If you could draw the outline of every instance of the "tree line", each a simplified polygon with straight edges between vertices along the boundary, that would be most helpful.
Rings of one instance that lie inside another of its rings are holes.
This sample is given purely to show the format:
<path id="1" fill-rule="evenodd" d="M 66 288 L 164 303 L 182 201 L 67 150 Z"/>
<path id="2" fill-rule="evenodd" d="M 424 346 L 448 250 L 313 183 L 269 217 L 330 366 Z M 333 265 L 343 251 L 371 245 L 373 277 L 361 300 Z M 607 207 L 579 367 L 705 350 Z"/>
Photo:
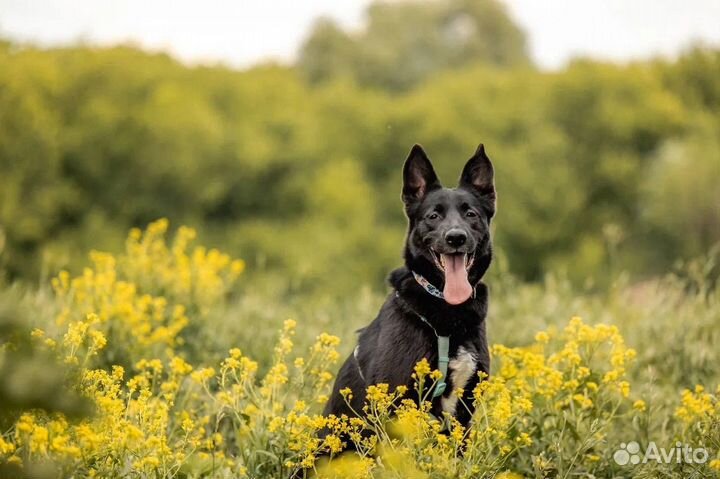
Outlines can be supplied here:
<path id="1" fill-rule="evenodd" d="M 399 201 L 401 166 L 413 142 L 424 145 L 446 185 L 454 185 L 458 168 L 481 141 L 495 163 L 499 207 L 494 230 L 500 266 L 530 281 L 550 271 L 564 271 L 576 281 L 628 271 L 640 277 L 665 272 L 678 259 L 704 254 L 720 236 L 720 49 L 692 47 L 675 60 L 651 60 L 622 65 L 580 59 L 557 72 L 538 71 L 526 57 L 522 33 L 506 25 L 502 53 L 489 53 L 460 34 L 464 47 L 453 56 L 452 31 L 485 32 L 467 26 L 466 17 L 437 12 L 444 20 L 433 23 L 429 14 L 410 23 L 437 26 L 439 46 L 421 58 L 449 59 L 398 73 L 394 59 L 383 65 L 371 38 L 345 32 L 346 60 L 385 72 L 368 75 L 341 66 L 327 49 L 342 40 L 327 40 L 328 22 L 318 24 L 294 66 L 262 65 L 239 71 L 220 66 L 186 66 L 164 54 L 149 53 L 131 46 L 43 48 L 0 42 L 0 264 L 8 277 L 33 279 L 77 264 L 90 247 L 118 250 L 127 228 L 161 217 L 198 227 L 205 240 L 249 261 L 250 270 L 289 279 L 293 289 L 353 289 L 360 283 L 379 285 L 386 272 L 399 262 L 404 221 Z M 393 15 L 381 11 L 365 30 L 384 32 L 391 26 L 371 23 L 408 20 L 409 14 Z M 410 66 L 415 48 L 414 37 L 397 43 Z"/>

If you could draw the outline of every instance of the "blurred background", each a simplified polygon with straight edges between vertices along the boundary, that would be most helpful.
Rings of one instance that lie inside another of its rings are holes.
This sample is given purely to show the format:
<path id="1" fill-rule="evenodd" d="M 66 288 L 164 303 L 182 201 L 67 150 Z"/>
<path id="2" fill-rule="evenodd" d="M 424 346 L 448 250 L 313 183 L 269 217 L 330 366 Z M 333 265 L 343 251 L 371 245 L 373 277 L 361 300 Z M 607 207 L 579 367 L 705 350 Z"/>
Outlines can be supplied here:
<path id="1" fill-rule="evenodd" d="M 454 185 L 463 163 L 482 141 L 496 165 L 500 208 L 495 226 L 498 266 L 525 281 L 538 281 L 547 273 L 562 274 L 578 285 L 604 285 L 621 270 L 639 280 L 667 272 L 677 260 L 704 255 L 720 236 L 720 3 L 713 1 L 586 2 L 514 0 L 361 1 L 259 2 L 121 2 L 0 0 L 0 265 L 6 279 L 38 282 L 65 268 L 78 272 L 90 248 L 118 252 L 128 229 L 161 217 L 197 228 L 203 241 L 246 260 L 248 277 L 281 293 L 347 294 L 363 284 L 382 292 L 386 273 L 399 264 L 405 222 L 399 200 L 401 164 L 413 142 L 424 144 L 446 185 Z"/>

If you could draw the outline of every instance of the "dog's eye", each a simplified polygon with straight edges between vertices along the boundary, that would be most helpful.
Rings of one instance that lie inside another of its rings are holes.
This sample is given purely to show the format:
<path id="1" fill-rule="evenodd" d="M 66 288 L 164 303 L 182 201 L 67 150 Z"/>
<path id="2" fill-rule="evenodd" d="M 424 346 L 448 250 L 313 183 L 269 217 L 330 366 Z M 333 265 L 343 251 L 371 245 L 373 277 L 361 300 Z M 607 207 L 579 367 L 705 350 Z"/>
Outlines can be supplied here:
<path id="1" fill-rule="evenodd" d="M 476 217 L 477 215 L 474 211 L 470 210 L 469 209 L 466 213 L 466 217 Z"/>
<path id="2" fill-rule="evenodd" d="M 434 212 L 429 215 L 428 214 L 428 219 L 433 220 L 439 218 L 439 214 L 436 212 Z"/>

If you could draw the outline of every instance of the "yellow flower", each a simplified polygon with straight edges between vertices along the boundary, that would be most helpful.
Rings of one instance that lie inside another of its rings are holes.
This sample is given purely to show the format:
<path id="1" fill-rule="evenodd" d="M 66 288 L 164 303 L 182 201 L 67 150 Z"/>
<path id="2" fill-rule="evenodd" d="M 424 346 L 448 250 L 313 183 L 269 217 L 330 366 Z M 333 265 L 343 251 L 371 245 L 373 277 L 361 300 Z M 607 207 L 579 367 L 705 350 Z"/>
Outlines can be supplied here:
<path id="1" fill-rule="evenodd" d="M 629 361 L 636 356 L 613 326 L 586 324 L 577 316 L 564 328 L 536 333 L 535 342 L 525 347 L 492 346 L 491 351 L 498 373 L 475 384 L 472 392 L 455 387 L 450 398 L 457 399 L 456 410 L 475 402 L 474 427 L 466 429 L 450 415 L 434 418 L 436 399 L 416 404 L 406 386 L 369 385 L 362 417 L 317 415 L 330 390 L 340 338 L 321 332 L 305 358 L 291 356 L 297 323 L 289 318 L 283 324 L 264 377 L 256 377 L 259 365 L 233 347 L 218 364 L 189 364 L 184 358 L 183 340 L 195 340 L 185 328 L 193 321 L 193 331 L 203 326 L 208 310 L 221 302 L 245 264 L 216 250 L 190 246 L 196 232 L 180 227 L 171 242 L 166 241 L 168 222 L 161 219 L 143 231 L 135 230 L 128 236 L 125 254 L 117 256 L 93 252 L 91 266 L 75 279 L 62 272 L 53 283 L 58 300 L 57 336 L 36 329 L 32 334 L 39 342 L 58 339 L 57 354 L 79 364 L 80 392 L 94 402 L 96 414 L 74 422 L 45 412 L 23 413 L 11 432 L 0 438 L 0 460 L 54 460 L 91 477 L 117 477 L 128 466 L 147 476 L 213 469 L 218 476 L 245 477 L 273 454 L 288 473 L 316 466 L 318 478 L 403 477 L 490 477 L 511 454 L 520 455 L 512 467 L 535 467 L 541 476 L 556 466 L 542 434 L 532 437 L 541 416 L 541 428 L 552 429 L 571 414 L 605 428 L 612 419 L 605 415 L 616 406 L 629 405 L 630 383 L 625 380 Z M 706 421 L 720 410 L 716 398 L 700 387 L 684 392 L 676 416 L 690 424 Z M 418 389 L 442 376 L 423 358 L 412 371 Z M 115 356 L 134 366 L 126 379 L 123 367 L 92 364 Z M 601 457 L 586 451 L 578 465 L 589 469 L 602 467 Z M 235 454 L 238 445 L 250 444 L 269 455 Z M 580 427 L 581 440 L 605 440 Z M 348 401 L 353 400 L 353 390 L 344 387 L 339 393 Z M 646 404 L 640 399 L 631 405 L 638 411 L 645 410 Z M 520 475 L 507 470 L 495 477 L 514 478 Z M 347 444 L 359 452 L 337 455 Z M 107 352 L 97 359 L 93 354 L 101 349 Z M 526 451 L 530 445 L 542 452 Z"/>
<path id="2" fill-rule="evenodd" d="M 417 375 L 419 379 L 430 374 L 431 370 L 430 366 L 426 358 L 423 358 L 416 364 L 414 370 Z"/>
<path id="3" fill-rule="evenodd" d="M 180 424 L 182 429 L 187 433 L 191 432 L 195 428 L 195 424 L 189 412 L 187 411 L 182 411 L 180 415 Z"/>
<path id="4" fill-rule="evenodd" d="M 381 401 L 387 397 L 388 388 L 388 384 L 380 383 L 382 384 L 372 385 L 368 386 L 367 391 L 367 398 L 372 401 L 378 402 Z"/>
<path id="5" fill-rule="evenodd" d="M 629 396 L 630 392 L 630 386 L 629 382 L 625 381 L 622 381 L 618 383 L 618 389 L 622 397 L 626 398 Z"/>
<path id="6" fill-rule="evenodd" d="M 338 346 L 340 343 L 340 338 L 336 336 L 331 335 L 323 333 L 316 339 L 320 344 L 324 346 Z"/>
<path id="7" fill-rule="evenodd" d="M 314 466 L 316 457 L 312 454 L 307 454 L 303 459 L 300 464 L 302 468 L 310 468 Z"/>
<path id="8" fill-rule="evenodd" d="M 593 403 L 591 399 L 584 395 L 580 394 L 575 394 L 574 396 L 573 394 L 573 399 L 584 409 L 588 409 L 592 407 Z"/>
<path id="9" fill-rule="evenodd" d="M 69 347 L 76 348 L 80 346 L 83 342 L 86 332 L 88 328 L 88 324 L 81 321 L 70 323 L 67 333 L 64 336 L 63 340 L 65 344 Z"/>
<path id="10" fill-rule="evenodd" d="M 535 341 L 542 344 L 546 344 L 549 342 L 550 338 L 549 334 L 545 331 L 541 331 L 535 334 Z"/>
<path id="11" fill-rule="evenodd" d="M 95 351 L 99 351 L 105 347 L 107 343 L 107 339 L 101 331 L 96 330 L 92 330 L 89 334 L 92 342 L 92 347 Z"/>
<path id="12" fill-rule="evenodd" d="M 532 444 L 533 442 L 532 438 L 530 437 L 528 433 L 523 432 L 516 438 L 516 442 L 522 446 L 528 446 Z"/>
<path id="13" fill-rule="evenodd" d="M 0 437 L 0 455 L 8 455 L 14 452 L 15 448 L 14 444 L 5 441 L 1 435 Z"/>
<path id="14" fill-rule="evenodd" d="M 375 465 L 375 461 L 370 458 L 364 458 L 354 454 L 343 454 L 331 459 L 327 458 L 318 461 L 317 470 L 317 479 L 368 479 L 372 477 L 371 472 Z"/>
<path id="15" fill-rule="evenodd" d="M 238 275 L 242 273 L 244 271 L 245 267 L 245 262 L 242 260 L 233 260 L 231 264 L 231 270 L 233 274 L 234 275 Z"/>
<path id="16" fill-rule="evenodd" d="M 284 421 L 284 419 L 280 417 L 274 417 L 270 422 L 268 425 L 268 431 L 271 432 L 275 432 L 279 430 L 283 427 Z"/>
<path id="17" fill-rule="evenodd" d="M 34 328 L 31 333 L 31 337 L 36 339 L 40 339 L 44 337 L 45 336 L 45 332 L 42 330 L 38 328 Z"/>
<path id="18" fill-rule="evenodd" d="M 288 380 L 288 371 L 287 366 L 283 363 L 278 363 L 273 366 L 267 374 L 265 378 L 265 382 L 268 386 L 279 385 L 285 384 Z"/>
<path id="19" fill-rule="evenodd" d="M 687 423 L 691 423 L 712 413 L 714 409 L 712 396 L 704 391 L 703 386 L 696 386 L 695 392 L 685 389 L 682 393 L 681 405 L 675 410 L 675 415 Z"/>
<path id="20" fill-rule="evenodd" d="M 338 437 L 334 435 L 330 434 L 325 437 L 324 441 L 324 445 L 333 453 L 337 453 L 342 451 L 343 447 L 342 441 Z"/>
<path id="21" fill-rule="evenodd" d="M 495 475 L 496 479 L 524 479 L 524 477 L 520 474 L 514 472 L 508 471 L 504 471 L 496 476 Z"/>
<path id="22" fill-rule="evenodd" d="M 248 404 L 242 411 L 244 415 L 250 416 L 254 416 L 258 414 L 260 412 L 258 408 L 253 404 Z"/>
<path id="23" fill-rule="evenodd" d="M 282 337 L 278 342 L 277 347 L 276 349 L 282 354 L 286 354 L 290 352 L 292 350 L 293 346 L 293 341 L 286 337 Z"/>
<path id="24" fill-rule="evenodd" d="M 195 381 L 199 383 L 204 383 L 211 379 L 215 376 L 215 370 L 212 368 L 203 368 L 191 373 L 191 378 Z"/>
<path id="25" fill-rule="evenodd" d="M 173 356 L 170 362 L 170 370 L 175 374 L 183 376 L 189 374 L 192 370 L 192 366 L 185 361 L 179 356 Z"/>

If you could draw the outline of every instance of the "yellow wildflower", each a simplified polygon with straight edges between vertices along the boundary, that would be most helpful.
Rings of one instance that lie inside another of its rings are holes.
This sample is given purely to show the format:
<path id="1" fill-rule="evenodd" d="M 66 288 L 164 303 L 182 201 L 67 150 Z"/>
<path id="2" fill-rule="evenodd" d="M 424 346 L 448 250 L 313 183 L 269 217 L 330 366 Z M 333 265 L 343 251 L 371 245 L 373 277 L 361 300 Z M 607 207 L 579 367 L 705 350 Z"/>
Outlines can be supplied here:
<path id="1" fill-rule="evenodd" d="M 549 342 L 550 338 L 549 334 L 545 331 L 541 331 L 535 334 L 535 341 L 542 344 L 546 344 Z"/>

